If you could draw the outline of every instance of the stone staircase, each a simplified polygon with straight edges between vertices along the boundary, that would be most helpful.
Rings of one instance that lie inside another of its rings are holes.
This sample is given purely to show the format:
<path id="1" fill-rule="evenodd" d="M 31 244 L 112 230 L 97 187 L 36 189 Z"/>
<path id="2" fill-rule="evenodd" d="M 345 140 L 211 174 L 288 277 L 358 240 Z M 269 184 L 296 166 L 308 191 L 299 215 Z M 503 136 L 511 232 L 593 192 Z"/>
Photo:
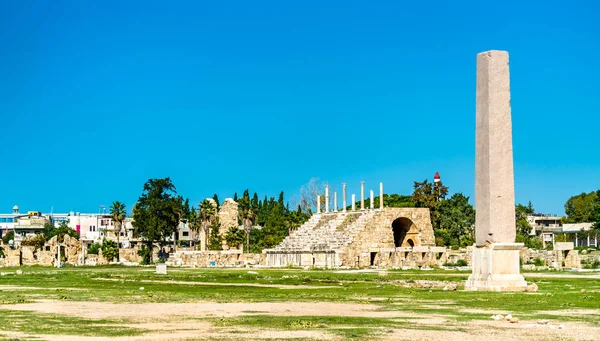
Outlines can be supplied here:
<path id="1" fill-rule="evenodd" d="M 376 214 L 376 211 L 351 211 L 349 212 L 339 212 L 315 214 L 304 224 L 285 238 L 283 242 L 275 247 L 273 251 L 333 251 L 340 252 L 352 242 L 354 238 L 360 231 L 364 229 L 369 220 Z"/>

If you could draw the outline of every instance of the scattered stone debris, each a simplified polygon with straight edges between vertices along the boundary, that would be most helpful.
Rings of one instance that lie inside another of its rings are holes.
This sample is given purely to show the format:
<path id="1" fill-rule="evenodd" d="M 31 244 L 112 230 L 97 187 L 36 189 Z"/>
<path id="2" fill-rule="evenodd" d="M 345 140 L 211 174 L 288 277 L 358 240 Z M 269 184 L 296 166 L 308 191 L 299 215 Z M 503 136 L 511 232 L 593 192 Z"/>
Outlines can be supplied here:
<path id="1" fill-rule="evenodd" d="M 457 289 L 457 285 L 455 284 L 449 284 L 445 286 L 444 286 L 443 290 L 446 291 L 456 291 Z"/>
<path id="2" fill-rule="evenodd" d="M 502 314 L 498 314 L 496 315 L 492 315 L 490 318 L 496 321 L 500 321 L 505 320 L 511 323 L 518 323 L 519 321 L 520 320 L 516 317 L 514 317 L 510 314 L 505 315 L 507 316 L 500 315 Z"/>
<path id="3" fill-rule="evenodd" d="M 246 273 L 253 275 L 258 275 L 259 273 L 255 271 L 249 271 Z"/>
<path id="4" fill-rule="evenodd" d="M 21 269 L 17 269 L 19 270 L 16 270 L 16 274 L 18 275 L 22 275 L 23 273 Z"/>
<path id="5" fill-rule="evenodd" d="M 146 289 L 144 287 L 140 287 L 139 290 L 143 290 L 142 291 Z"/>
<path id="6" fill-rule="evenodd" d="M 527 286 L 525 291 L 528 292 L 536 292 L 538 291 L 538 287 L 536 283 L 531 283 L 531 284 Z"/>

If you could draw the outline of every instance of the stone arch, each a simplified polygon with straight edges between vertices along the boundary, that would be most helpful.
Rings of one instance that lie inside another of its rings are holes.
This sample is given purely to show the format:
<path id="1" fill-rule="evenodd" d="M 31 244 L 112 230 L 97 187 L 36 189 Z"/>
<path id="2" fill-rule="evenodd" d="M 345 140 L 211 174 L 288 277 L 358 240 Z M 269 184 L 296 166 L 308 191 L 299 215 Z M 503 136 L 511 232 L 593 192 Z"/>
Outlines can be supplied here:
<path id="1" fill-rule="evenodd" d="M 412 220 L 406 217 L 400 217 L 393 220 L 392 224 L 393 238 L 395 247 L 411 247 L 418 246 L 418 232 L 414 223 Z"/>

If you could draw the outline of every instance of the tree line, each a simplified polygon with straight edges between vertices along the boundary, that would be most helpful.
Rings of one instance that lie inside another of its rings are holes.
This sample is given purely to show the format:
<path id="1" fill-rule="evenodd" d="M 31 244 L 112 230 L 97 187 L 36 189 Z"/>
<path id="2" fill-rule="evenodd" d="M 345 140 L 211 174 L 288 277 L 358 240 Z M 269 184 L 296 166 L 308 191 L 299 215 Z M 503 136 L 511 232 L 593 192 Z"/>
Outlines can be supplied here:
<path id="1" fill-rule="evenodd" d="M 152 245 L 157 243 L 162 247 L 172 241 L 171 237 L 175 235 L 180 222 L 185 221 L 194 233 L 194 240 L 199 236 L 203 237 L 200 247 L 209 250 L 221 250 L 224 239 L 229 247 L 236 247 L 245 243 L 246 251 L 259 253 L 265 248 L 271 248 L 281 243 L 291 230 L 303 224 L 310 216 L 311 212 L 302 209 L 300 205 L 295 208 L 291 208 L 285 203 L 283 191 L 276 200 L 274 197 L 260 199 L 257 192 L 250 197 L 249 191 L 245 190 L 240 198 L 236 192 L 232 199 L 238 203 L 238 226 L 223 226 L 227 232 L 221 233 L 222 228 L 218 213 L 220 208 L 219 197 L 215 194 L 211 200 L 207 199 L 203 201 L 196 207 L 177 193 L 176 188 L 169 177 L 162 179 L 150 179 L 144 185 L 142 194 L 133 208 L 132 213 L 134 232 L 134 237 L 141 237 L 145 244 L 140 253 L 147 263 L 152 259 Z"/>

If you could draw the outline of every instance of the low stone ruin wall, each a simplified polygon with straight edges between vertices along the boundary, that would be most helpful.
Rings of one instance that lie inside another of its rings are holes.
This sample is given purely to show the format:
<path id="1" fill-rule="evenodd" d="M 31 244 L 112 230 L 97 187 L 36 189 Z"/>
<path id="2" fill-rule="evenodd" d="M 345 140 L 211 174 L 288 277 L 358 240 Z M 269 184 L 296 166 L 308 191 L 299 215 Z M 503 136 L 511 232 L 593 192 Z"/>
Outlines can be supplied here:
<path id="1" fill-rule="evenodd" d="M 283 252 L 271 250 L 267 250 L 264 252 L 265 256 L 265 265 L 269 267 L 285 267 L 290 266 L 305 267 L 337 268 L 341 266 L 339 254 L 333 251 L 293 251 Z"/>
<path id="2" fill-rule="evenodd" d="M 260 265 L 264 264 L 264 254 L 252 254 L 244 253 L 240 250 L 227 250 L 223 251 L 176 251 L 170 254 L 169 258 L 166 263 L 167 265 L 176 266 L 207 267 L 231 267 L 249 265 Z"/>
<path id="3" fill-rule="evenodd" d="M 537 250 L 526 248 L 522 248 L 520 251 L 520 257 L 523 270 L 531 270 L 554 269 L 560 270 L 564 268 L 577 269 L 581 268 L 581 259 L 578 251 L 574 249 L 572 243 L 556 243 L 554 250 Z"/>
<path id="4" fill-rule="evenodd" d="M 283 267 L 287 266 L 341 268 L 365 268 L 369 267 L 386 268 L 407 268 L 440 267 L 446 264 L 455 264 L 460 260 L 470 263 L 470 253 L 469 249 L 459 250 L 450 250 L 444 247 L 436 247 L 422 246 L 420 247 L 403 247 L 388 249 L 373 249 L 369 251 L 364 251 L 354 258 L 350 259 L 345 253 L 337 253 L 333 251 L 288 251 L 284 252 L 275 250 L 265 250 L 266 260 L 265 265 L 269 267 Z"/>
<path id="5" fill-rule="evenodd" d="M 170 253 L 166 264 L 173 266 L 208 267 L 230 267 L 250 265 L 273 267 L 287 267 L 352 268 L 407 269 L 430 268 L 471 263 L 471 248 L 456 250 L 439 247 L 419 246 L 421 247 L 409 247 L 372 249 L 361 253 L 353 259 L 349 259 L 347 254 L 330 251 L 286 251 L 266 250 L 261 254 L 247 254 L 239 250 L 209 251 L 193 251 L 167 248 L 163 251 Z M 553 251 L 522 248 L 520 254 L 523 270 L 529 270 L 582 268 L 582 261 L 587 265 L 600 260 L 600 251 L 584 252 L 581 255 L 569 245 L 557 244 Z M 38 265 L 51 266 L 55 265 L 58 256 L 56 239 L 52 238 L 40 251 L 31 246 L 25 246 L 15 249 L 1 243 L 6 257 L 0 259 L 0 266 Z M 64 263 L 72 265 L 87 265 L 91 266 L 107 264 L 111 262 L 100 255 L 86 254 L 85 261 L 82 256 L 82 246 L 80 241 L 66 236 L 61 246 L 61 258 Z M 139 263 L 143 260 L 138 254 L 141 244 L 131 248 L 120 248 L 120 262 Z M 158 259 L 159 247 L 155 246 L 153 250 L 153 261 Z"/>

